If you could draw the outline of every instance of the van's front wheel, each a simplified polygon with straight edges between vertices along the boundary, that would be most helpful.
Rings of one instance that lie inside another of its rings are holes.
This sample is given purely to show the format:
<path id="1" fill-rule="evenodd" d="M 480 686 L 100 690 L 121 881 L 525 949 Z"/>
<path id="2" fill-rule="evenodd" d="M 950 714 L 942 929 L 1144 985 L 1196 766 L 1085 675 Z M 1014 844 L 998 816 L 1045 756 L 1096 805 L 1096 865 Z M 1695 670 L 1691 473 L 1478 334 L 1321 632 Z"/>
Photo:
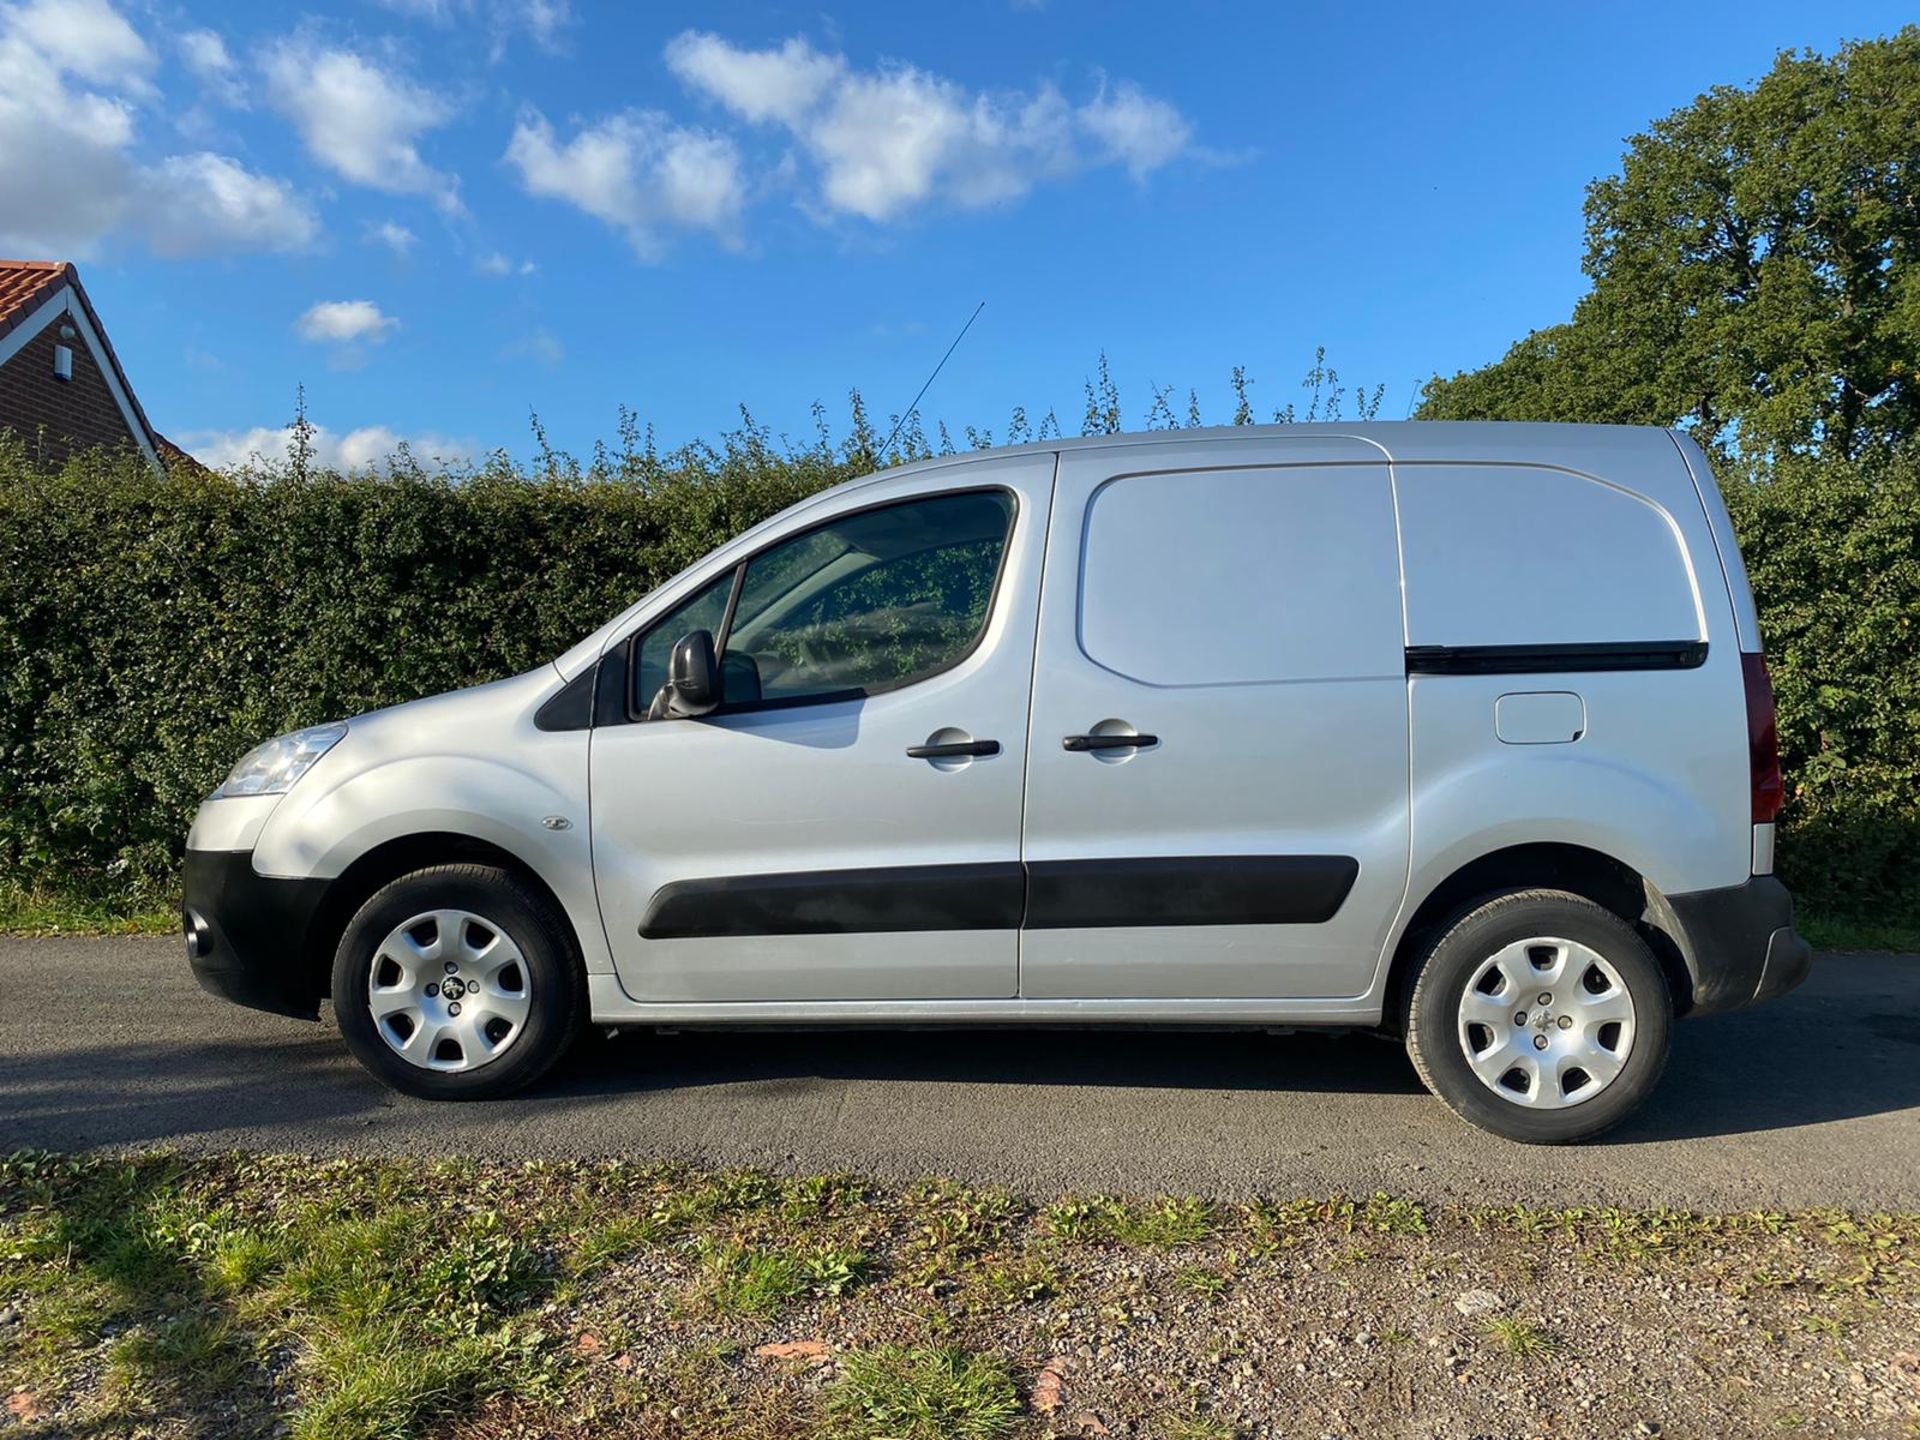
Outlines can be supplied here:
<path id="1" fill-rule="evenodd" d="M 1669 1050 L 1673 1000 L 1658 962 L 1639 935 L 1617 916 L 1588 900 L 1563 891 L 1535 890 L 1497 896 L 1455 917 L 1431 945 L 1417 974 L 1408 1017 L 1407 1046 L 1422 1081 L 1464 1119 L 1497 1135 L 1528 1143 L 1565 1143 L 1592 1138 L 1616 1125 L 1640 1105 L 1661 1077 Z"/>
<path id="2" fill-rule="evenodd" d="M 566 1050 L 585 1011 L 580 973 L 563 923 L 546 900 L 509 873 L 494 867 L 466 864 L 435 867 L 400 877 L 376 893 L 349 922 L 335 955 L 331 999 L 347 1047 L 365 1067 L 394 1088 L 426 1099 L 479 1099 L 504 1095 L 534 1081 Z"/>

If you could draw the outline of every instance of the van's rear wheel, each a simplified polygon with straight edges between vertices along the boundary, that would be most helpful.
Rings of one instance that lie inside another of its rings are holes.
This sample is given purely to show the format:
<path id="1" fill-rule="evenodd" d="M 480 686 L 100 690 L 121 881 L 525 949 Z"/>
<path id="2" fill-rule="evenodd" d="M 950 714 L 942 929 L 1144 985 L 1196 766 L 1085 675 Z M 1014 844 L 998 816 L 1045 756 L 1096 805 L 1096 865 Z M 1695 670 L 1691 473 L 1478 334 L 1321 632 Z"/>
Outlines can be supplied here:
<path id="1" fill-rule="evenodd" d="M 1581 897 L 1560 891 L 1534 890 L 1497 896 L 1456 916 L 1429 947 L 1415 981 L 1407 1024 L 1407 1048 L 1424 1083 L 1464 1119 L 1499 1136 L 1530 1143 L 1564 1143 L 1589 1139 L 1613 1127 L 1638 1107 L 1660 1079 L 1669 1050 L 1673 1002 L 1660 965 L 1639 935 L 1616 915 Z"/>
<path id="2" fill-rule="evenodd" d="M 427 1098 L 491 1098 L 515 1091 L 541 1075 L 570 1044 L 585 1012 L 582 979 L 564 923 L 545 899 L 505 870 L 467 864 L 436 867 L 405 875 L 377 892 L 351 920 L 336 952 L 331 995 L 340 1030 L 350 1050 L 367 1069 L 396 1089 Z"/>

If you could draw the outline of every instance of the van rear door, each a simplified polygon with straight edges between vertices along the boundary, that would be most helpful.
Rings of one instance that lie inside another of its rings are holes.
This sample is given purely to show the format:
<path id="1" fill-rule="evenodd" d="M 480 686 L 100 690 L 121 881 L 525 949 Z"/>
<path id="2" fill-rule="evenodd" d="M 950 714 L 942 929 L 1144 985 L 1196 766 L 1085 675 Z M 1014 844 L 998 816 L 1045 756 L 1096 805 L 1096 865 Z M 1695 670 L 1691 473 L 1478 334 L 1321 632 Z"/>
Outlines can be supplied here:
<path id="1" fill-rule="evenodd" d="M 1408 718 L 1398 552 L 1389 468 L 1379 447 L 1354 437 L 1308 435 L 1062 452 L 1050 535 L 1037 648 L 1023 851 L 1030 875 L 1019 984 L 1023 998 L 1335 998 L 1365 992 L 1406 883 L 1408 860 Z"/>

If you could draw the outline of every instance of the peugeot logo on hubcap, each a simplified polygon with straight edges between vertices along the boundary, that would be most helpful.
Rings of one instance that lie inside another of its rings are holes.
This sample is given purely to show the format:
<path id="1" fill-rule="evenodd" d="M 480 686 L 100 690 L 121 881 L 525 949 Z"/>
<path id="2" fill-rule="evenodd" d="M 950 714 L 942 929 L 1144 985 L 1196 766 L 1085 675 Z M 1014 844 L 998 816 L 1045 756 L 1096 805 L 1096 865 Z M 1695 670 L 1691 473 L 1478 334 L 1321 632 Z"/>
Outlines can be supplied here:
<path id="1" fill-rule="evenodd" d="M 441 994 L 447 1001 L 457 1001 L 465 994 L 467 988 L 463 981 L 456 977 L 447 977 L 441 984 Z"/>

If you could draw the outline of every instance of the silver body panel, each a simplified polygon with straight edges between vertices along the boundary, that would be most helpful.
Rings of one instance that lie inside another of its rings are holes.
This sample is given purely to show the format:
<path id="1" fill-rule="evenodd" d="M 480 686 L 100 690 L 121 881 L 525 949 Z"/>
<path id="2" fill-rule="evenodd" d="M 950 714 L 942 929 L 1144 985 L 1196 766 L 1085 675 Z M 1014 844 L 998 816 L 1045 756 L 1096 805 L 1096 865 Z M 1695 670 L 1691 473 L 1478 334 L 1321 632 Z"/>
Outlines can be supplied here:
<path id="1" fill-rule="evenodd" d="M 329 879 L 382 842 L 423 834 L 473 835 L 514 855 L 553 890 L 580 940 L 595 1020 L 607 1024 L 979 1022 L 1370 1023 L 1380 1019 L 1393 947 L 1418 904 L 1468 861 L 1512 845 L 1556 840 L 1618 858 L 1666 894 L 1738 884 L 1772 857 L 1751 825 L 1740 651 L 1759 648 L 1757 621 L 1724 506 L 1693 442 L 1666 432 L 1622 427 L 1407 423 L 1165 432 L 960 455 L 891 470 L 809 499 L 720 548 L 537 672 L 361 717 L 286 797 L 208 801 L 193 827 L 194 849 L 249 850 L 261 875 Z M 1020 505 L 984 639 L 954 668 L 884 695 L 758 713 L 552 732 L 534 726 L 538 707 L 607 652 L 770 543 L 844 512 L 897 498 L 1004 485 Z M 1359 862 L 1350 890 L 1326 922 L 643 939 L 649 900 L 675 880 L 814 870 L 1260 855 L 1341 855 Z M 1583 643 L 1705 641 L 1707 658 L 1694 669 L 1540 674 L 1407 674 L 1404 646 L 1530 645 L 1571 637 Z M 904 749 L 946 729 L 1001 741 L 1002 753 L 949 768 L 907 759 Z M 1157 747 L 1095 755 L 1061 748 L 1108 721 L 1160 736 Z"/>
<path id="2" fill-rule="evenodd" d="M 283 878 L 335 878 L 376 846 L 418 835 L 465 835 L 494 844 L 517 858 L 543 880 L 563 905 L 580 943 L 588 974 L 610 971 L 612 962 L 598 914 L 589 829 L 586 732 L 542 732 L 534 723 L 535 712 L 562 684 L 557 671 L 546 666 L 521 676 L 356 717 L 347 734 L 281 801 L 260 833 L 252 861 L 256 873 Z M 569 822 L 564 830 L 547 827 L 549 817 Z"/>
<path id="3" fill-rule="evenodd" d="M 1031 863 L 1165 856 L 1343 855 L 1359 859 L 1359 877 L 1334 918 L 1324 924 L 1148 925 L 1027 930 L 1021 938 L 1021 996 L 1031 999 L 1329 998 L 1364 995 L 1405 888 L 1408 850 L 1406 677 L 1390 474 L 1377 446 L 1305 430 L 1288 437 L 1092 449 L 1063 456 L 1057 490 L 1034 686 L 1024 852 Z M 1062 750 L 1062 737 L 1117 720 L 1161 738 L 1158 745 L 1114 759 Z M 1238 606 L 1245 623 L 1222 623 Z"/>

